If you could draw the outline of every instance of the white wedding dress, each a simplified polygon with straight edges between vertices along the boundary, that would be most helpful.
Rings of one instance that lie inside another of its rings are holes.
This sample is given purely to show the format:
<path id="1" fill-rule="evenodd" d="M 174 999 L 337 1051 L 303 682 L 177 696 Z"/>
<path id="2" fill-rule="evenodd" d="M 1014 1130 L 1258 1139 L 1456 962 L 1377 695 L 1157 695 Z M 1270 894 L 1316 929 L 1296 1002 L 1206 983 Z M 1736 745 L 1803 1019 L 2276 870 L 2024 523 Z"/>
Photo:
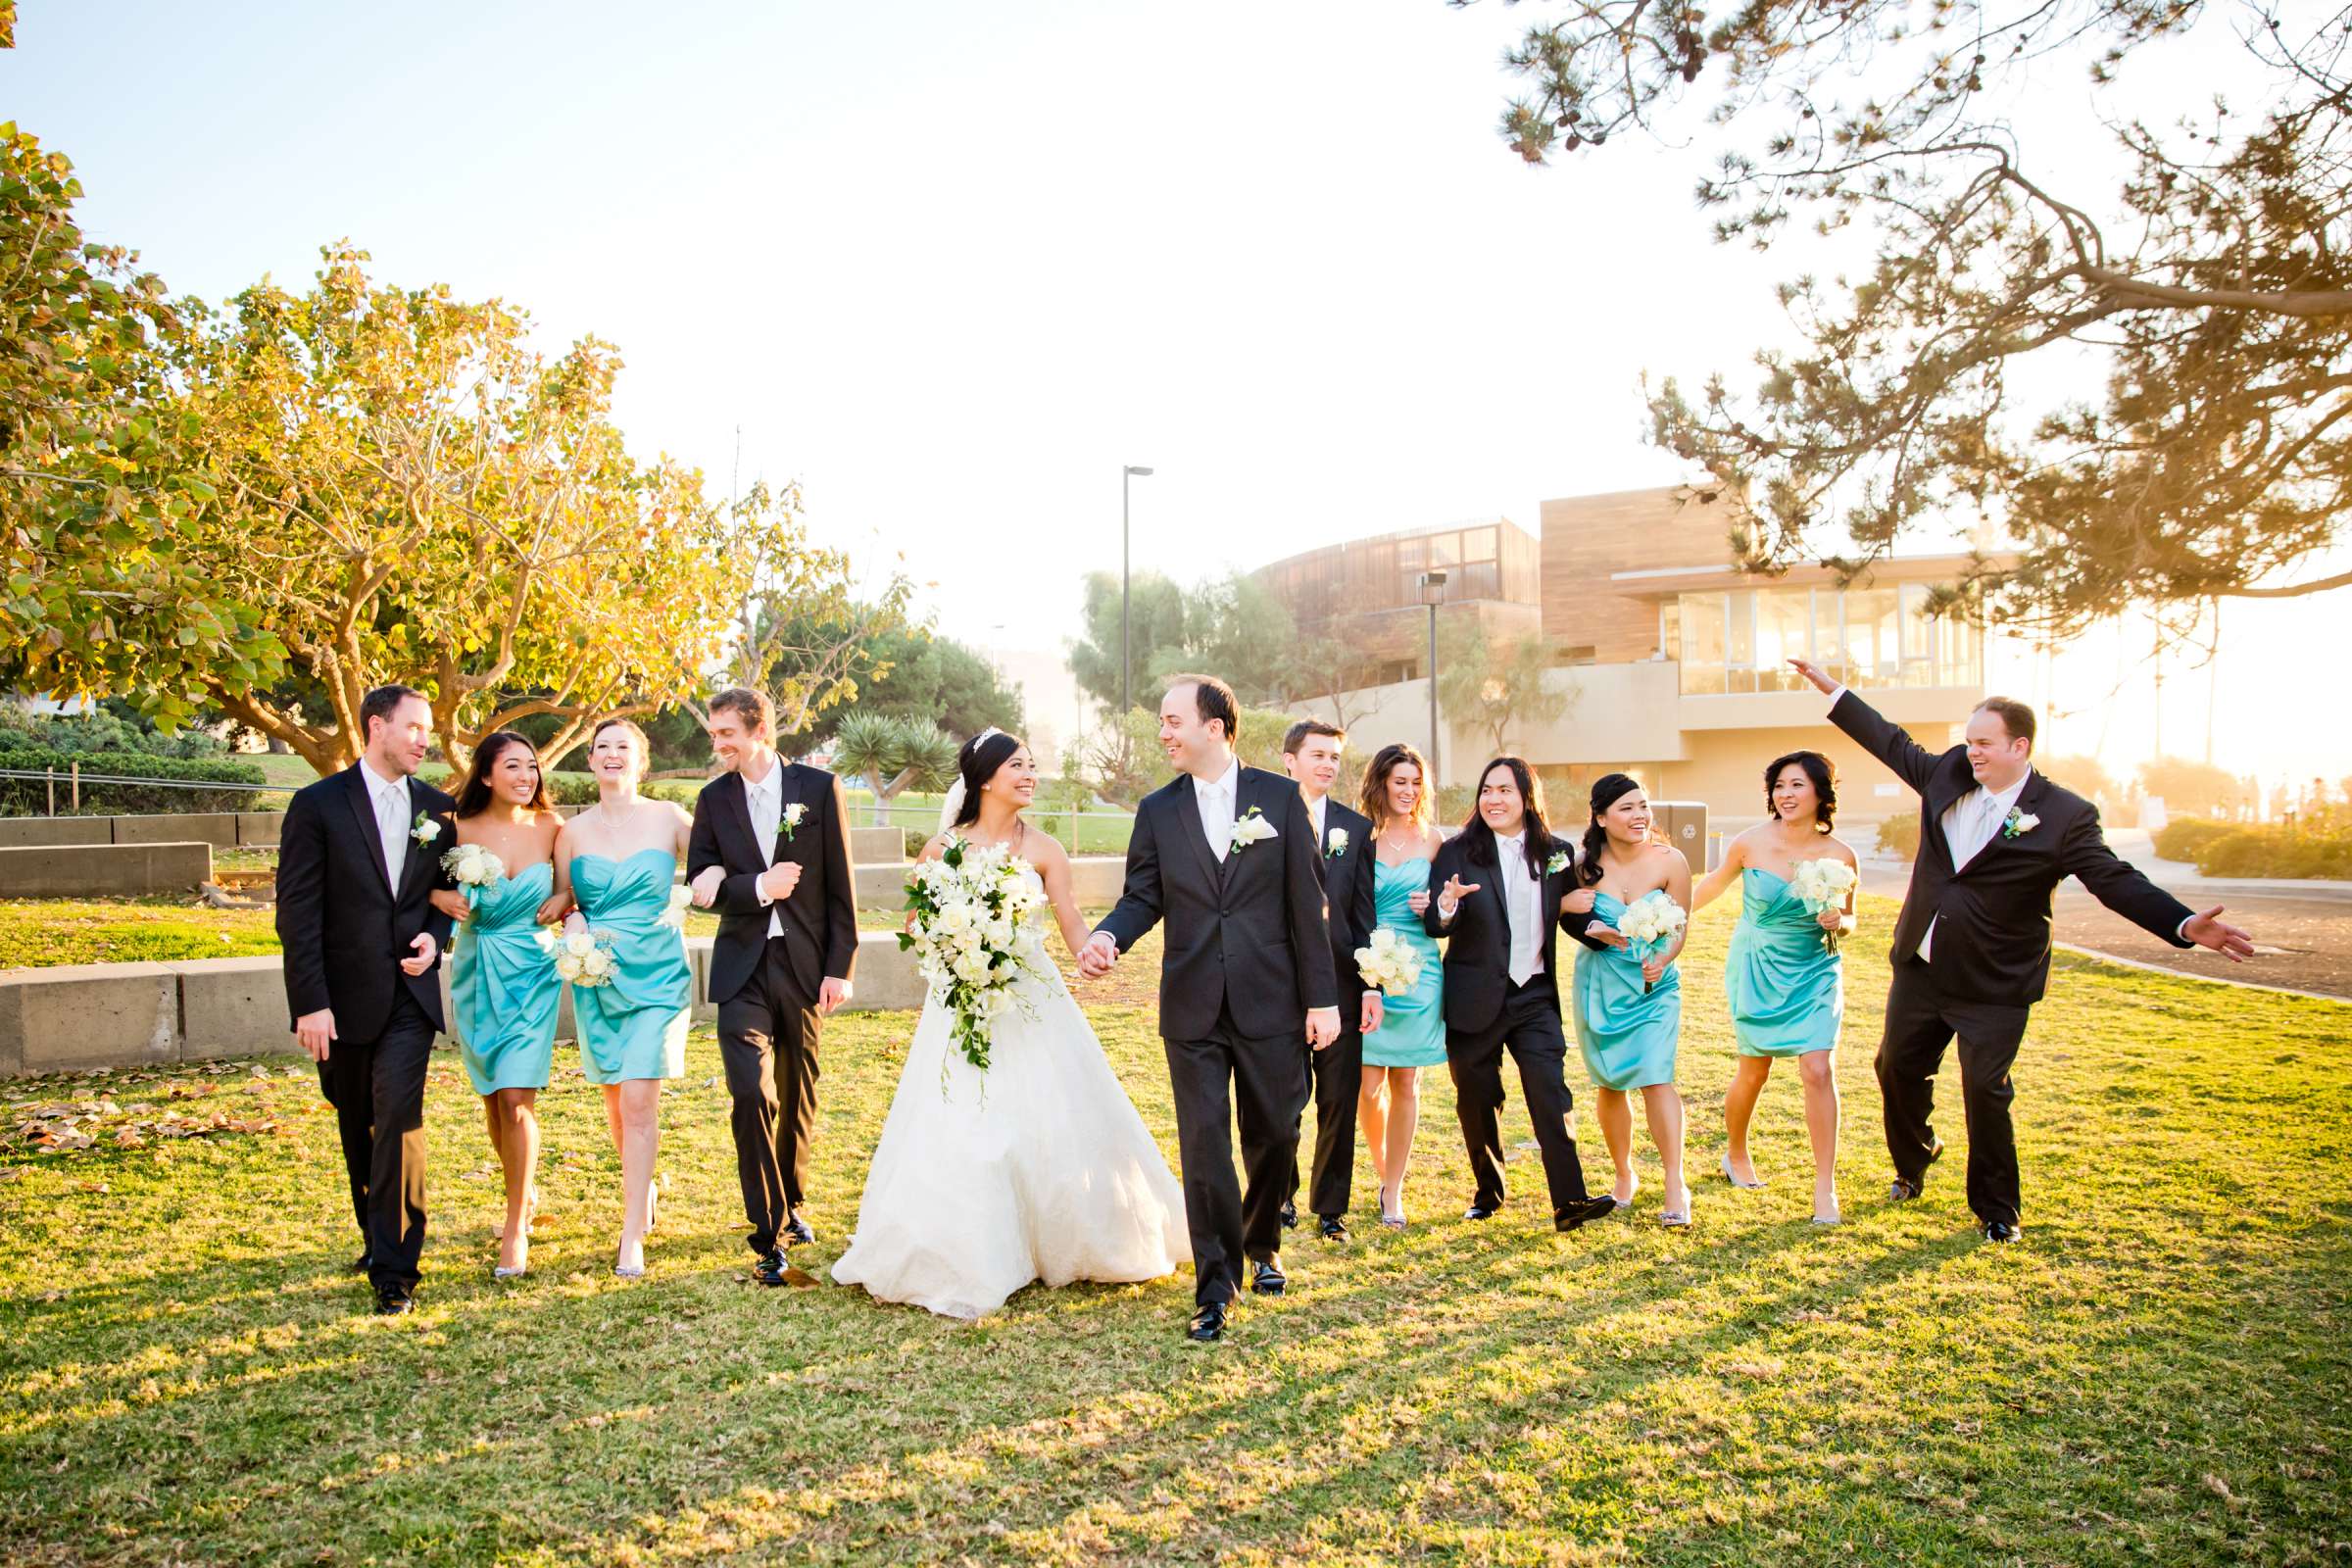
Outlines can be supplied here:
<path id="1" fill-rule="evenodd" d="M 972 1067 L 953 1046 L 951 1014 L 935 998 L 923 1009 L 864 1187 L 856 1233 L 830 1273 L 836 1282 L 864 1287 L 873 1297 L 966 1320 L 986 1316 L 1034 1280 L 1055 1288 L 1074 1281 L 1134 1282 L 1165 1277 L 1190 1257 L 1180 1188 L 1057 971 L 1019 984 L 1019 1003 L 994 1020 L 987 1072 Z"/>

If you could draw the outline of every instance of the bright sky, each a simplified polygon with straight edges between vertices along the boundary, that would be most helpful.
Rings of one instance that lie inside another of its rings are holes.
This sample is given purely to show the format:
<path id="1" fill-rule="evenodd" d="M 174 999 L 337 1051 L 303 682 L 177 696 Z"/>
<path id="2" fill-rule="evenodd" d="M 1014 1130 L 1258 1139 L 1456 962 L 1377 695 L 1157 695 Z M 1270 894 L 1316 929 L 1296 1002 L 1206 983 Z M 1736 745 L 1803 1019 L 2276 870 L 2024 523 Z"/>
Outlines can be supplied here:
<path id="1" fill-rule="evenodd" d="M 1080 575 L 1118 564 L 1120 465 L 1155 466 L 1135 488 L 1135 564 L 1188 579 L 1358 535 L 1500 513 L 1533 529 L 1542 498 L 1673 482 L 1687 475 L 1642 441 L 1642 371 L 1743 375 L 1750 348 L 1783 330 L 1769 287 L 1798 262 L 1713 247 L 1688 194 L 1707 151 L 1622 144 L 1544 172 L 1521 167 L 1492 128 L 1508 87 L 1497 59 L 1540 8 L 1385 0 L 1152 6 L 677 0 L 662 6 L 418 0 L 394 8 L 261 1 L 24 0 L 15 56 L 0 56 L 4 111 L 76 162 L 93 236 L 136 245 L 174 289 L 218 300 L 267 271 L 302 285 L 323 242 L 347 235 L 373 252 L 378 276 L 526 306 L 553 346 L 593 331 L 626 354 L 619 416 L 634 444 L 698 462 L 723 493 L 741 430 L 742 477 L 801 478 L 816 527 L 877 564 L 903 553 L 945 630 L 1003 653 L 1065 735 L 1067 700 L 1043 689 L 1076 621 Z M 2231 607 L 2217 735 L 2223 760 L 2274 774 L 2352 774 L 2352 728 L 2313 724 L 2294 677 L 2337 596 L 2294 609 Z M 2128 766 L 2149 744 L 2150 681 L 2109 646 L 2062 658 L 2043 694 L 2070 710 L 2054 740 Z M 2166 690 L 2167 749 L 2203 753 L 2205 686 L 2176 668 Z M 2025 687 L 2022 661 L 1990 676 Z"/>

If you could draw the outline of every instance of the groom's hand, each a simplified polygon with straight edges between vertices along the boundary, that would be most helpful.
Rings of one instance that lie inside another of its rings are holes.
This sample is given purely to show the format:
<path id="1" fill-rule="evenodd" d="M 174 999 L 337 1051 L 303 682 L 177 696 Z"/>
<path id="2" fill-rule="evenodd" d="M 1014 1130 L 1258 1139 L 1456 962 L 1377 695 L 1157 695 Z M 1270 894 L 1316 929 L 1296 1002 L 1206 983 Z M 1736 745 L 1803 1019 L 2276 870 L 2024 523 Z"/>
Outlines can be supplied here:
<path id="1" fill-rule="evenodd" d="M 2254 949 L 2250 934 L 2217 919 L 2225 907 L 2218 906 L 2183 922 L 2180 934 L 2187 941 L 2222 954 L 2232 960 L 2241 962 L 2254 955 Z"/>
<path id="2" fill-rule="evenodd" d="M 295 1029 L 298 1043 L 314 1061 L 321 1063 L 328 1058 L 330 1044 L 338 1035 L 331 1008 L 322 1008 L 297 1018 Z"/>
<path id="3" fill-rule="evenodd" d="M 412 977 L 420 977 L 432 967 L 437 956 L 437 945 L 431 934 L 420 932 L 413 941 L 411 950 L 412 956 L 399 961 L 404 973 Z"/>
<path id="4" fill-rule="evenodd" d="M 828 1015 L 847 1003 L 852 997 L 852 984 L 847 978 L 825 977 L 821 983 L 817 1008 L 821 1015 Z"/>
<path id="5" fill-rule="evenodd" d="M 1838 689 L 1836 682 L 1817 666 L 1802 658 L 1790 658 L 1788 662 L 1795 671 L 1825 695 L 1833 693 Z"/>
<path id="6" fill-rule="evenodd" d="M 1101 978 L 1110 972 L 1118 957 L 1116 942 L 1107 932 L 1097 931 L 1086 942 L 1077 956 L 1078 966 L 1082 977 L 1090 980 Z"/>
<path id="7" fill-rule="evenodd" d="M 1327 1048 L 1338 1039 L 1340 1032 L 1339 1012 L 1337 1006 L 1309 1009 L 1305 1019 L 1305 1039 L 1311 1050 L 1319 1052 Z"/>
<path id="8" fill-rule="evenodd" d="M 693 880 L 690 886 L 692 899 L 697 907 L 708 909 L 714 904 L 717 892 L 724 878 L 724 866 L 713 865 L 707 868 Z"/>

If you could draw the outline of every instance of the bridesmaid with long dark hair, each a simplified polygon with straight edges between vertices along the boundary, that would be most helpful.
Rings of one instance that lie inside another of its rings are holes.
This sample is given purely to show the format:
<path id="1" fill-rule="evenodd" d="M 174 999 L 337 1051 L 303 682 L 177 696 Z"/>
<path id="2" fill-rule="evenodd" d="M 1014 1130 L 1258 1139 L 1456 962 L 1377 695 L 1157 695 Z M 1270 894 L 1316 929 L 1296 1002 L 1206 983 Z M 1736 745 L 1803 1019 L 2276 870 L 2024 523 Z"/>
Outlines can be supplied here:
<path id="1" fill-rule="evenodd" d="M 482 1098 L 489 1137 L 504 1173 L 506 1205 L 495 1276 L 508 1279 L 524 1273 L 536 1201 L 535 1173 L 540 1145 L 534 1101 L 549 1081 L 562 986 L 551 956 L 537 941 L 539 911 L 552 893 L 554 849 L 563 820 L 547 796 L 537 755 L 529 740 L 514 731 L 501 729 L 477 743 L 453 816 L 455 846 L 477 845 L 500 859 L 502 874 L 490 884 L 458 888 L 444 872 L 432 904 L 456 921 L 451 954 L 452 1027 L 472 1088 Z"/>
<path id="2" fill-rule="evenodd" d="M 1632 1114 L 1628 1095 L 1642 1095 L 1649 1132 L 1664 1168 L 1663 1226 L 1677 1229 L 1690 1225 L 1690 1200 L 1684 1169 L 1685 1114 L 1675 1080 L 1682 994 L 1676 961 L 1688 935 L 1688 924 L 1663 949 L 1644 956 L 1623 946 L 1582 952 L 1577 959 L 1573 1005 L 1582 1054 L 1597 1091 L 1597 1116 L 1617 1172 L 1613 1196 L 1620 1205 L 1630 1203 L 1639 1186 L 1631 1163 Z M 1651 811 L 1639 780 L 1614 772 L 1594 782 L 1589 799 L 1590 816 L 1576 869 L 1577 890 L 1566 899 L 1564 908 L 1592 914 L 1595 929 L 1614 926 L 1627 907 L 1660 890 L 1688 913 L 1691 898 L 1689 864 L 1679 850 L 1651 838 Z"/>

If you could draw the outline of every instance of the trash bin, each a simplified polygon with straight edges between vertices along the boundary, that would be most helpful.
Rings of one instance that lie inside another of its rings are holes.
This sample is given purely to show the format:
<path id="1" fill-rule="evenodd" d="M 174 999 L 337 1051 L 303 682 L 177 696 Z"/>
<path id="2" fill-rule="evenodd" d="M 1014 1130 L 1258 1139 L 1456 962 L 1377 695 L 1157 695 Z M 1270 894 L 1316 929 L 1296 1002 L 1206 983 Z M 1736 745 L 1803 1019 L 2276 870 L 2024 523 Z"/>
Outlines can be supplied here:
<path id="1" fill-rule="evenodd" d="M 1710 843 L 1707 830 L 1708 810 L 1706 803 L 1694 801 L 1652 801 L 1653 831 L 1685 855 L 1694 874 L 1704 874 L 1709 868 Z"/>

